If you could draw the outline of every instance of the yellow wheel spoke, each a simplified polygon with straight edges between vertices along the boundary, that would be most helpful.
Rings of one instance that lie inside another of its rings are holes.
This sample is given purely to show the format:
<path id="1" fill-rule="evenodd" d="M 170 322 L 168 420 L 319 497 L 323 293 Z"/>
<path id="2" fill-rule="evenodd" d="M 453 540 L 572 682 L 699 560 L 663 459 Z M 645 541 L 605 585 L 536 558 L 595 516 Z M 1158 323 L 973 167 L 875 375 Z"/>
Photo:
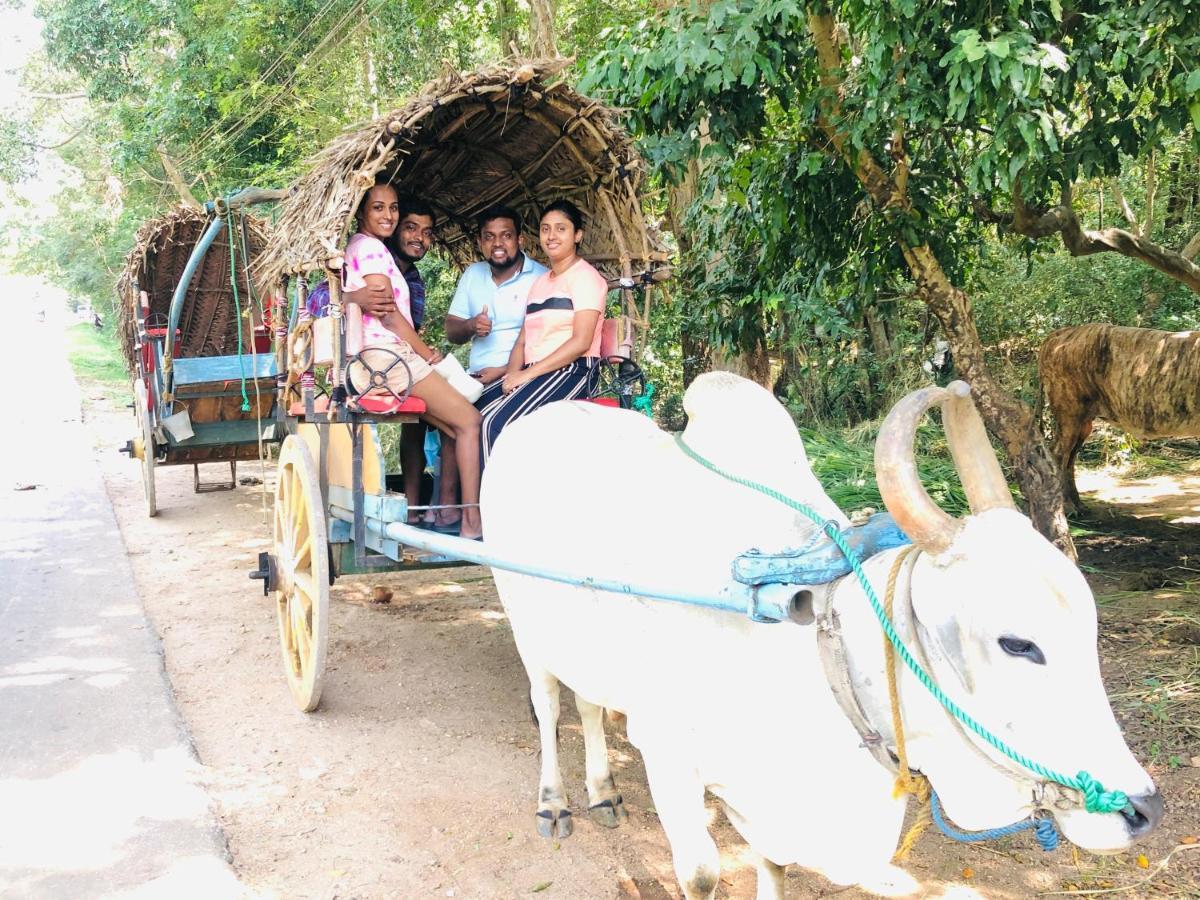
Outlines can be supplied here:
<path id="1" fill-rule="evenodd" d="M 298 604 L 293 610 L 293 633 L 298 654 L 302 662 L 307 662 L 311 654 L 311 636 L 309 623 L 302 607 Z"/>
<path id="2" fill-rule="evenodd" d="M 311 536 L 305 536 L 302 543 L 294 552 L 292 559 L 292 566 L 293 570 L 297 570 L 301 568 L 301 562 L 308 561 L 309 565 L 304 568 L 311 569 L 311 555 L 312 543 Z"/>
<path id="3" fill-rule="evenodd" d="M 300 498 L 299 506 L 292 522 L 291 539 L 291 547 L 299 546 L 302 537 L 307 531 L 307 519 L 306 510 L 304 506 L 303 498 Z"/>
<path id="4" fill-rule="evenodd" d="M 318 587 L 316 581 L 311 572 L 307 571 L 298 571 L 294 573 L 293 582 L 299 594 L 304 595 L 305 605 L 307 609 L 311 608 L 318 595 Z"/>

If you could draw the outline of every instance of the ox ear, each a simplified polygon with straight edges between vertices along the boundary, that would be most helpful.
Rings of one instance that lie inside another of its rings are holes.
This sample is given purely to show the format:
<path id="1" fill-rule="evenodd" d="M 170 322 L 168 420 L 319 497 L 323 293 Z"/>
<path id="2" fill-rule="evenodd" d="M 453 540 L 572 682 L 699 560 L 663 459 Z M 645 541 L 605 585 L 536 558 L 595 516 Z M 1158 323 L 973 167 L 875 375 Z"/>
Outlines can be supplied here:
<path id="1" fill-rule="evenodd" d="M 952 671 L 968 693 L 974 693 L 974 680 L 965 652 L 965 644 L 968 638 L 961 625 L 956 610 L 946 601 L 927 597 L 921 598 L 913 597 L 913 612 L 919 638 L 926 655 L 936 672 L 929 673 L 936 678 L 938 672 Z"/>

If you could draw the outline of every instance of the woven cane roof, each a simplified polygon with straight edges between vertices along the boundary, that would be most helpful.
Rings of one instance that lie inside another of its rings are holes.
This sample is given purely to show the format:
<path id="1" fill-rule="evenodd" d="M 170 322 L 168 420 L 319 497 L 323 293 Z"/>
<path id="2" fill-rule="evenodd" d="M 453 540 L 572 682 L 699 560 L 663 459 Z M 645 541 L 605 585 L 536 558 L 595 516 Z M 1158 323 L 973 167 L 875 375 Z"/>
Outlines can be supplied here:
<path id="1" fill-rule="evenodd" d="M 646 170 L 627 135 L 618 127 L 612 111 L 556 80 L 567 61 L 557 60 L 483 69 L 467 74 L 450 73 L 430 83 L 402 108 L 338 136 L 311 160 L 308 170 L 281 205 L 273 242 L 258 265 L 260 283 L 275 285 L 286 275 L 311 271 L 339 259 L 361 198 L 380 175 L 396 185 L 399 194 L 411 194 L 429 203 L 437 212 L 437 242 L 460 268 L 478 259 L 474 220 L 478 213 L 499 202 L 514 207 L 525 217 L 526 249 L 538 256 L 537 221 L 543 206 L 560 197 L 572 200 L 585 212 L 585 232 L 581 253 L 610 278 L 636 276 L 665 267 L 667 252 L 644 218 L 639 196 Z"/>
<path id="2" fill-rule="evenodd" d="M 165 326 L 174 292 L 194 248 L 211 221 L 214 214 L 195 208 L 182 206 L 163 216 L 148 221 L 139 229 L 116 286 L 120 334 L 127 365 L 133 371 L 138 293 L 145 290 L 149 298 L 149 322 Z M 180 338 L 174 354 L 180 358 L 231 354 L 237 352 L 238 323 L 231 277 L 229 234 L 224 230 L 206 253 L 190 283 L 179 324 Z M 253 269 L 248 275 L 243 240 L 252 265 L 268 243 L 270 233 L 266 222 L 245 214 L 234 217 L 238 298 L 243 306 L 250 300 Z"/>

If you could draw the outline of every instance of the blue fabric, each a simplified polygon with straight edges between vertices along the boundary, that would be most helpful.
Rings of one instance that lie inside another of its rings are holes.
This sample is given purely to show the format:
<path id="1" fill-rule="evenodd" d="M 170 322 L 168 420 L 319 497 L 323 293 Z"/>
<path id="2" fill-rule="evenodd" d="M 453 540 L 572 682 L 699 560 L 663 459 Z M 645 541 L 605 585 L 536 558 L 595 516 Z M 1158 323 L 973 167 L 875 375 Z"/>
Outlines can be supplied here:
<path id="1" fill-rule="evenodd" d="M 426 468 L 436 474 L 440 472 L 441 437 L 437 428 L 429 427 L 426 431 L 424 442 L 424 451 L 426 463 Z"/>
<path id="2" fill-rule="evenodd" d="M 328 282 L 322 281 L 311 289 L 306 297 L 306 309 L 312 318 L 320 318 L 327 315 L 330 298 Z"/>
<path id="3" fill-rule="evenodd" d="M 465 270 L 459 281 L 448 314 L 466 320 L 480 313 L 486 304 L 493 331 L 486 337 L 472 339 L 468 370 L 473 373 L 487 367 L 506 366 L 524 320 L 526 300 L 533 283 L 548 270 L 543 265 L 525 254 L 520 271 L 500 285 L 495 285 L 490 265 L 485 261 L 476 262 Z"/>

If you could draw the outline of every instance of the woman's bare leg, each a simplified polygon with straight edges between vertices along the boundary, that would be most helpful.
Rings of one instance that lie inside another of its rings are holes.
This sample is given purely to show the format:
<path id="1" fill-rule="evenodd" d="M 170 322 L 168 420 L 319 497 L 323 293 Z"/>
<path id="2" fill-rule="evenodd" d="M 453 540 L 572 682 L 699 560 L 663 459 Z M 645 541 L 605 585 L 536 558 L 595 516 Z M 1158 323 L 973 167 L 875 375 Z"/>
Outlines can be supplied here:
<path id="1" fill-rule="evenodd" d="M 480 414 L 468 401 L 435 372 L 415 384 L 411 392 L 426 403 L 431 418 L 443 424 L 455 443 L 455 453 L 464 507 L 462 517 L 461 536 L 466 537 L 478 537 L 483 533 L 478 508 L 480 478 L 479 445 Z"/>

